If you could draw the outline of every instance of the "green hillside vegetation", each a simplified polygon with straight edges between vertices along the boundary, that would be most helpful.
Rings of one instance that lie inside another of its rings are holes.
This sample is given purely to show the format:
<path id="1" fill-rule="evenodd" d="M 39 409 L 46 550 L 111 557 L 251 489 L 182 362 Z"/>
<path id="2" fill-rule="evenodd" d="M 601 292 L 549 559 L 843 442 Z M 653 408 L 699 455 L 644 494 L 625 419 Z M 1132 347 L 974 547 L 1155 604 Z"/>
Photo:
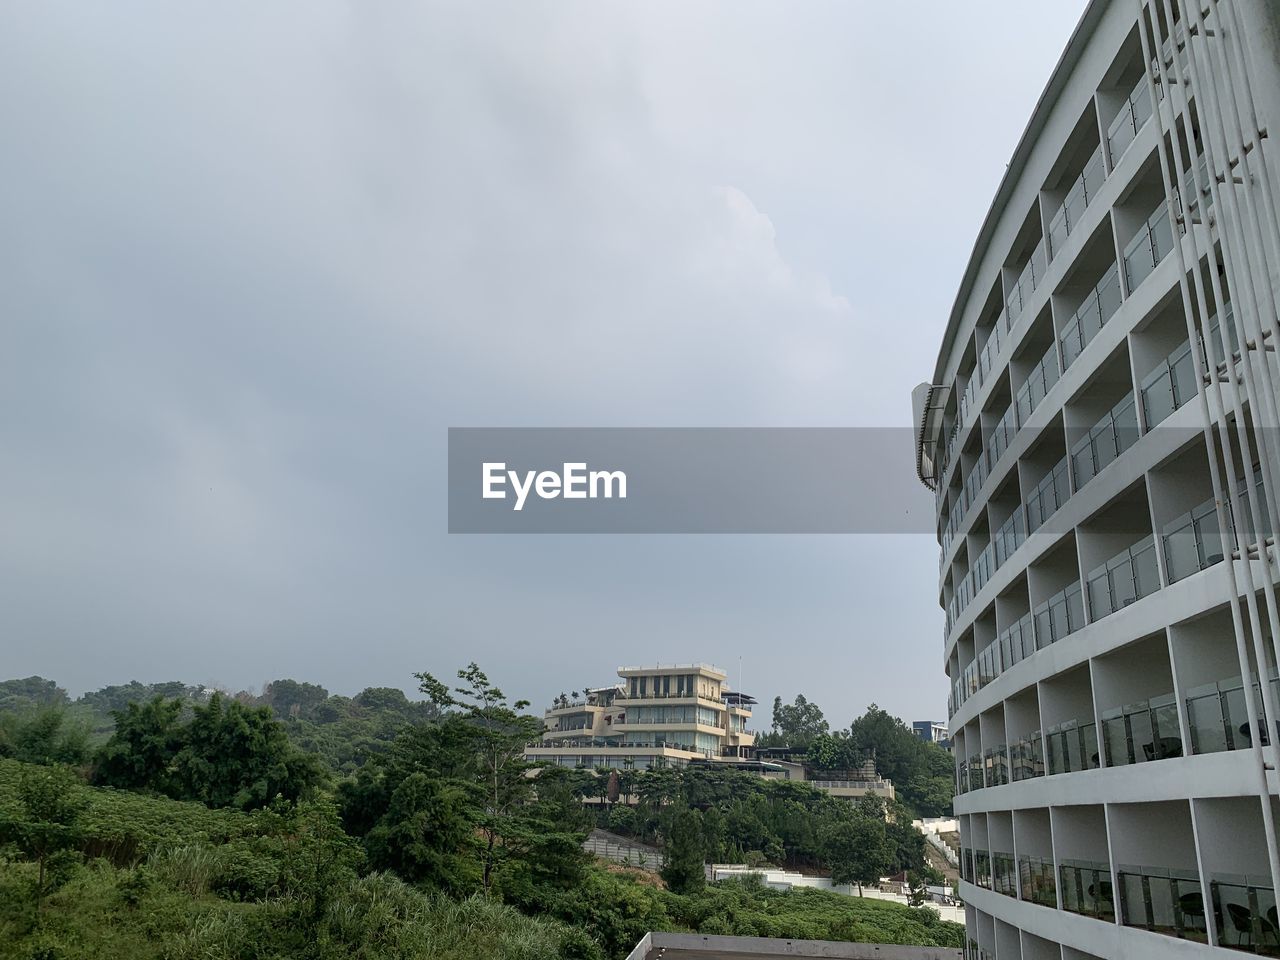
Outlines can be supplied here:
<path id="1" fill-rule="evenodd" d="M 383 724 L 403 715 L 389 739 L 345 774 L 289 733 L 290 723 L 326 725 L 319 711 L 334 697 L 308 685 L 280 689 L 285 719 L 272 706 L 212 695 L 150 698 L 114 706 L 114 726 L 106 738 L 85 733 L 70 704 L 51 695 L 48 683 L 25 684 L 38 694 L 0 714 L 0 838 L 0 957 L 29 958 L 367 958 L 622 958 L 649 929 L 959 946 L 963 928 L 940 921 L 934 911 L 816 891 L 774 892 L 748 880 L 705 885 L 700 864 L 725 852 L 813 864 L 836 874 L 864 877 L 884 865 L 921 866 L 912 831 L 874 807 L 843 804 L 801 785 L 769 782 L 729 771 L 662 771 L 628 776 L 625 785 L 593 772 L 545 768 L 532 777 L 521 748 L 541 723 L 511 702 L 473 664 L 453 688 L 424 673 L 419 679 L 425 702 L 387 694 Z M 586 832 L 599 821 L 665 846 L 669 863 L 661 878 L 596 862 L 580 849 Z M 583 803 L 610 785 L 636 793 L 636 805 Z"/>

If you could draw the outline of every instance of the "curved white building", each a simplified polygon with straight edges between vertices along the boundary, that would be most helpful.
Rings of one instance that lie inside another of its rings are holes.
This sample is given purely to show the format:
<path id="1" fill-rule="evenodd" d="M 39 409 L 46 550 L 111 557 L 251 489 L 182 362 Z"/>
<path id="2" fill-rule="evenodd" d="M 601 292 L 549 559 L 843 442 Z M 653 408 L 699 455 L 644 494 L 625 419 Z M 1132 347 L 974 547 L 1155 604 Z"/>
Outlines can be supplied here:
<path id="1" fill-rule="evenodd" d="M 981 230 L 946 330 L 934 375 L 916 394 L 919 476 L 937 492 L 941 601 L 946 611 L 945 660 L 952 687 L 948 718 L 957 765 L 969 955 L 1010 960 L 1206 956 L 1223 948 L 1280 955 L 1277 746 L 1280 693 L 1276 681 L 1280 569 L 1271 530 L 1280 529 L 1280 332 L 1276 299 L 1280 288 L 1280 5 L 1262 0 L 1095 0 L 1088 7 L 1035 110 Z"/>

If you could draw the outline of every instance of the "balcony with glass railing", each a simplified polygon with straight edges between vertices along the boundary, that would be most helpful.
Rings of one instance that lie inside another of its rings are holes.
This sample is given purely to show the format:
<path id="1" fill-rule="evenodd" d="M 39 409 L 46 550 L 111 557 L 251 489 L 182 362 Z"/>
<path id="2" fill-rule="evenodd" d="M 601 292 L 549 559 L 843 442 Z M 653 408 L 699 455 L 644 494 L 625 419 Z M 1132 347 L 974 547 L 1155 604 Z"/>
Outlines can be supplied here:
<path id="1" fill-rule="evenodd" d="M 1017 408 L 1012 402 L 992 429 L 988 438 L 985 450 L 987 460 L 992 470 L 998 464 L 1000 459 L 1012 443 L 1018 431 Z"/>
<path id="2" fill-rule="evenodd" d="M 1030 372 L 1026 380 L 1019 389 L 1015 397 L 1014 406 L 1018 423 L 1023 424 L 1027 421 L 1051 388 L 1057 383 L 1059 376 L 1057 348 L 1051 343 L 1038 363 Z"/>
<path id="3" fill-rule="evenodd" d="M 1069 459 L 1065 456 L 1056 466 L 1046 474 L 1027 498 L 1026 505 L 1026 524 L 1028 535 L 1037 531 L 1059 509 L 1067 502 L 1071 495 L 1068 475 L 1069 467 Z"/>
<path id="4" fill-rule="evenodd" d="M 1070 859 L 1063 859 L 1059 865 L 1060 887 L 1064 910 L 1084 916 L 1113 923 L 1115 916 L 1114 892 L 1109 864 L 1095 861 Z"/>
<path id="5" fill-rule="evenodd" d="M 1113 170 L 1120 158 L 1154 112 L 1147 86 L 1147 80 L 1145 73 L 1130 92 L 1108 129 L 1107 136 L 1108 153 Z"/>
<path id="6" fill-rule="evenodd" d="M 1046 601 L 1036 606 L 1033 611 L 1035 623 L 1035 635 L 1040 646 L 1055 642 L 1085 626 L 1082 589 L 1080 583 L 1073 582 Z"/>
<path id="7" fill-rule="evenodd" d="M 1102 147 L 1100 143 L 1084 165 L 1081 172 L 1069 187 L 1061 206 L 1049 220 L 1048 247 L 1050 260 L 1056 256 L 1080 220 L 1089 203 L 1093 200 L 1105 179 Z"/>
<path id="8" fill-rule="evenodd" d="M 991 856 L 988 850 L 982 849 L 977 849 L 974 856 L 975 870 L 975 884 L 988 889 L 992 888 Z"/>
<path id="9" fill-rule="evenodd" d="M 1087 577 L 1087 590 L 1091 619 L 1096 621 L 1160 589 L 1160 582 L 1154 537 L 1148 536 L 1095 569 Z"/>
<path id="10" fill-rule="evenodd" d="M 989 330 L 986 342 L 978 354 L 976 369 L 976 379 L 980 387 L 988 381 L 993 371 L 1005 338 L 1002 332 L 1003 322 L 998 320 Z"/>
<path id="11" fill-rule="evenodd" d="M 1020 885 L 1020 900 L 1052 908 L 1057 908 L 1057 888 L 1053 863 L 1050 858 L 1026 856 L 1019 856 L 1018 862 Z"/>
<path id="12" fill-rule="evenodd" d="M 1030 301 L 1031 295 L 1037 287 L 1044 279 L 1047 267 L 1046 244 L 1042 237 L 1021 270 L 1017 279 L 1012 285 L 1006 300 L 1006 314 L 1010 328 Z"/>
<path id="13" fill-rule="evenodd" d="M 1050 727 L 1045 732 L 1046 767 L 1049 775 L 1085 771 L 1100 768 L 1100 761 L 1096 724 L 1091 721 L 1070 720 Z"/>
<path id="14" fill-rule="evenodd" d="M 1240 676 L 1194 687 L 1187 693 L 1186 704 L 1192 749 L 1195 754 L 1200 754 L 1252 748 L 1253 742 L 1252 729 L 1247 710 L 1245 684 Z M 1255 704 L 1258 708 L 1262 729 L 1262 744 L 1268 744 L 1270 728 L 1262 709 L 1263 699 L 1258 679 L 1255 674 L 1251 679 Z M 1280 679 L 1273 673 L 1270 683 L 1274 702 L 1280 701 Z"/>
<path id="15" fill-rule="evenodd" d="M 1199 875 L 1195 871 L 1122 865 L 1118 869 L 1120 917 L 1124 925 L 1179 938 L 1207 942 L 1207 926 Z"/>
<path id="16" fill-rule="evenodd" d="M 1211 901 L 1218 946 L 1271 956 L 1280 956 L 1280 919 L 1277 915 L 1277 901 L 1270 877 L 1241 874 L 1212 874 L 1210 880 Z"/>
<path id="17" fill-rule="evenodd" d="M 1174 351 L 1143 379 L 1140 390 L 1144 424 L 1149 431 L 1197 395 L 1197 381 L 1191 343 L 1187 341 Z"/>
<path id="18" fill-rule="evenodd" d="M 1136 443 L 1139 436 L 1135 398 L 1132 393 L 1126 393 L 1115 406 L 1072 446 L 1070 454 L 1076 491 L 1080 490 L 1095 476 Z"/>
<path id="19" fill-rule="evenodd" d="M 1060 339 L 1064 368 L 1069 367 L 1095 337 L 1114 314 L 1122 302 L 1119 270 L 1113 263 L 1104 273 L 1098 282 L 1065 325 Z"/>
<path id="20" fill-rule="evenodd" d="M 1108 766 L 1114 767 L 1183 756 L 1184 751 L 1174 695 L 1170 693 L 1101 712 L 1102 736 Z"/>
<path id="21" fill-rule="evenodd" d="M 984 779 L 984 759 L 981 753 L 973 753 L 961 765 L 961 774 L 960 779 L 962 792 L 983 789 L 986 785 Z"/>
<path id="22" fill-rule="evenodd" d="M 1017 898 L 1017 866 L 1013 854 L 992 851 L 992 888 L 994 892 L 1013 898 Z"/>
<path id="23" fill-rule="evenodd" d="M 1007 785 L 1010 781 L 1009 761 L 1006 744 L 1000 744 L 986 749 L 982 756 L 986 785 L 990 787 Z"/>
<path id="24" fill-rule="evenodd" d="M 1222 561 L 1224 556 L 1222 547 L 1221 530 L 1215 501 L 1211 498 L 1195 508 L 1166 525 L 1162 533 L 1162 542 L 1168 578 L 1171 584 Z"/>
<path id="25" fill-rule="evenodd" d="M 992 537 L 997 570 L 1001 567 L 1025 541 L 1027 535 L 1024 508 L 1019 504 Z"/>
<path id="26" fill-rule="evenodd" d="M 1009 758 L 1011 779 L 1015 782 L 1041 777 L 1045 775 L 1041 733 L 1037 731 L 1009 745 Z"/>
<path id="27" fill-rule="evenodd" d="M 1172 249 L 1175 237 L 1167 205 L 1162 203 L 1125 247 L 1123 258 L 1128 288 L 1130 296 Z"/>

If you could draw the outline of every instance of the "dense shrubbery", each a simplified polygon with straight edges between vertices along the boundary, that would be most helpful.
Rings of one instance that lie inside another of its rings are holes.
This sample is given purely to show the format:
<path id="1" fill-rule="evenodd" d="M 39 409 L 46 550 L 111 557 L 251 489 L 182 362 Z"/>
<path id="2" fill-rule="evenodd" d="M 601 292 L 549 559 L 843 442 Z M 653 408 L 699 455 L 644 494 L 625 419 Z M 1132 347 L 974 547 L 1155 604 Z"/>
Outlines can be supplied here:
<path id="1" fill-rule="evenodd" d="M 334 706 L 323 689 L 287 681 L 268 687 L 269 705 L 250 706 L 212 694 L 116 705 L 116 730 L 89 767 L 84 756 L 58 752 L 68 729 L 48 711 L 68 710 L 45 682 L 22 681 L 21 720 L 0 719 L 28 760 L 0 759 L 0 956 L 52 958 L 366 958 L 576 958 L 594 960 L 623 957 L 648 930 L 665 930 L 959 946 L 963 931 L 928 911 L 814 891 L 781 894 L 750 882 L 703 885 L 703 859 L 787 860 L 870 877 L 881 865 L 918 866 L 920 837 L 903 825 L 904 811 L 843 803 L 800 784 L 767 781 L 731 771 L 657 771 L 605 779 L 592 772 L 547 768 L 532 777 L 522 747 L 540 723 L 509 702 L 473 664 L 452 690 L 428 675 L 419 676 L 428 701 L 415 704 L 397 691 L 365 691 L 363 711 L 380 702 L 391 717 L 415 713 L 330 792 L 285 730 Z M 597 815 L 614 829 L 667 847 L 669 888 L 652 875 L 592 862 L 580 845 Z M 636 802 L 589 813 L 583 799 L 608 794 Z M 81 777 L 89 775 L 116 788 L 87 786 Z"/>

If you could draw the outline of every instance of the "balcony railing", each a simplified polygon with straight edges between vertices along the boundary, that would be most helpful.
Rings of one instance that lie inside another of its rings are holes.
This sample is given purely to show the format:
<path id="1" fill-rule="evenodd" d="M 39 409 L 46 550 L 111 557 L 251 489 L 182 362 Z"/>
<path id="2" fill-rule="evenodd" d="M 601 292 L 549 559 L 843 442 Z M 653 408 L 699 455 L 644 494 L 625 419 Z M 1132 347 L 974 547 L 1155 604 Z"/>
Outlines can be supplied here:
<path id="1" fill-rule="evenodd" d="M 1022 269 L 1017 279 L 1013 284 L 1006 299 L 1006 314 L 1010 327 L 1018 318 L 1028 302 L 1032 293 L 1044 278 L 1047 264 L 1045 239 L 1042 237 Z"/>
<path id="2" fill-rule="evenodd" d="M 1148 536 L 1089 573 L 1087 587 L 1091 618 L 1096 621 L 1158 590 L 1160 583 L 1154 537 Z"/>
<path id="3" fill-rule="evenodd" d="M 1052 775 L 1096 769 L 1100 766 L 1099 750 L 1096 725 L 1093 721 L 1082 723 L 1076 719 L 1050 727 L 1045 733 L 1045 747 L 1048 773 Z"/>
<path id="4" fill-rule="evenodd" d="M 1011 404 L 992 429 L 986 447 L 986 456 L 990 467 L 994 468 L 1017 434 L 1018 425 L 1016 405 Z"/>
<path id="5" fill-rule="evenodd" d="M 1280 956 L 1280 920 L 1277 916 L 1277 901 L 1270 877 L 1257 877 L 1248 875 L 1214 874 L 1209 881 L 1218 946 L 1273 956 Z"/>
<path id="6" fill-rule="evenodd" d="M 1010 781 L 1009 763 L 1006 745 L 1000 744 L 984 750 L 983 762 L 987 787 L 1007 785 Z"/>
<path id="7" fill-rule="evenodd" d="M 1150 430 L 1195 396 L 1197 392 L 1197 381 L 1193 356 L 1190 341 L 1186 341 L 1144 378 L 1140 391 L 1142 399 L 1143 417 L 1146 428 Z"/>
<path id="8" fill-rule="evenodd" d="M 1045 772 L 1041 735 L 1039 730 L 1027 737 L 1017 741 L 1009 746 L 1009 757 L 1012 780 L 1016 782 L 1043 776 Z"/>
<path id="9" fill-rule="evenodd" d="M 962 879 L 970 883 L 976 883 L 975 875 L 974 852 L 972 848 L 962 847 L 960 859 L 960 870 Z"/>
<path id="10" fill-rule="evenodd" d="M 1241 676 L 1197 687 L 1189 691 L 1186 701 L 1191 742 L 1194 753 L 1199 754 L 1251 748 L 1253 739 L 1245 698 L 1245 687 Z M 1265 714 L 1260 710 L 1263 745 L 1268 744 L 1270 725 L 1266 721 Z M 1274 702 L 1280 695 L 1280 681 L 1274 674 L 1270 681 Z M 1260 706 L 1263 702 L 1256 674 L 1252 679 L 1256 704 Z"/>
<path id="11" fill-rule="evenodd" d="M 1199 876 L 1194 871 L 1131 866 L 1120 866 L 1117 872 L 1121 921 L 1125 925 L 1184 939 L 1207 942 L 1207 925 Z"/>
<path id="12" fill-rule="evenodd" d="M 1130 294 L 1146 279 L 1172 249 L 1175 240 L 1167 205 L 1161 204 L 1126 247 L 1124 253 L 1126 277 Z"/>
<path id="13" fill-rule="evenodd" d="M 1070 366 L 1114 314 L 1122 301 L 1119 274 L 1116 264 L 1112 264 L 1103 275 L 1096 286 L 1088 295 L 1064 328 L 1060 339 L 1064 369 Z"/>
<path id="14" fill-rule="evenodd" d="M 1018 873 L 1015 859 L 1011 854 L 1002 852 L 992 852 L 992 888 L 995 892 L 1014 898 L 1018 897 L 1017 886 Z"/>
<path id="15" fill-rule="evenodd" d="M 1124 104 L 1108 129 L 1107 140 L 1112 169 L 1114 168 L 1125 150 L 1130 145 L 1152 114 L 1153 108 L 1147 88 L 1147 79 L 1144 74 L 1129 94 Z"/>
<path id="16" fill-rule="evenodd" d="M 997 531 L 993 539 L 996 567 L 1002 566 L 1022 544 L 1026 538 L 1026 526 L 1024 512 L 1020 504 L 1005 521 Z"/>
<path id="17" fill-rule="evenodd" d="M 1020 883 L 1020 898 L 1025 901 L 1052 908 L 1057 908 L 1057 888 L 1052 860 L 1047 858 L 1020 856 L 1018 860 Z"/>
<path id="18" fill-rule="evenodd" d="M 1103 736 L 1108 766 L 1118 766 L 1183 756 L 1183 746 L 1177 713 L 1176 698 L 1171 693 L 1106 711 L 1101 716 Z"/>
<path id="19" fill-rule="evenodd" d="M 1003 321 L 997 321 L 990 329 L 986 340 L 978 355 L 976 367 L 977 373 L 976 379 L 979 385 L 985 383 L 994 368 L 1003 343 L 1002 331 Z"/>
<path id="20" fill-rule="evenodd" d="M 1034 609 L 1035 631 L 1038 645 L 1043 646 L 1047 637 L 1049 643 L 1055 642 L 1085 626 L 1081 584 L 1074 582 Z"/>
<path id="21" fill-rule="evenodd" d="M 1088 205 L 1106 178 L 1101 143 L 1085 163 L 1081 173 L 1068 189 L 1062 205 L 1050 220 L 1048 238 L 1050 259 L 1056 256 L 1079 221 Z"/>
<path id="22" fill-rule="evenodd" d="M 1114 893 L 1109 864 L 1092 861 L 1066 859 L 1060 863 L 1060 885 L 1064 910 L 1106 921 L 1114 921 L 1115 915 Z"/>
<path id="23" fill-rule="evenodd" d="M 1036 531 L 1070 498 L 1070 488 L 1068 475 L 1069 459 L 1065 456 L 1040 482 L 1028 497 L 1026 506 L 1028 535 Z"/>
<path id="24" fill-rule="evenodd" d="M 975 883 L 980 886 L 991 890 L 992 884 L 991 857 L 989 851 L 978 848 L 975 852 Z"/>
<path id="25" fill-rule="evenodd" d="M 1221 531 L 1215 501 L 1211 498 L 1165 526 L 1162 536 L 1163 547 L 1169 582 L 1173 583 L 1222 561 L 1223 557 Z"/>
<path id="26" fill-rule="evenodd" d="M 1026 423 L 1032 413 L 1059 379 L 1057 345 L 1051 344 L 1018 391 L 1014 403 L 1018 424 Z"/>
<path id="27" fill-rule="evenodd" d="M 1072 446 L 1070 453 L 1076 491 L 1082 489 L 1088 482 L 1133 445 L 1139 437 L 1135 399 L 1132 393 L 1128 393 L 1096 424 Z"/>

